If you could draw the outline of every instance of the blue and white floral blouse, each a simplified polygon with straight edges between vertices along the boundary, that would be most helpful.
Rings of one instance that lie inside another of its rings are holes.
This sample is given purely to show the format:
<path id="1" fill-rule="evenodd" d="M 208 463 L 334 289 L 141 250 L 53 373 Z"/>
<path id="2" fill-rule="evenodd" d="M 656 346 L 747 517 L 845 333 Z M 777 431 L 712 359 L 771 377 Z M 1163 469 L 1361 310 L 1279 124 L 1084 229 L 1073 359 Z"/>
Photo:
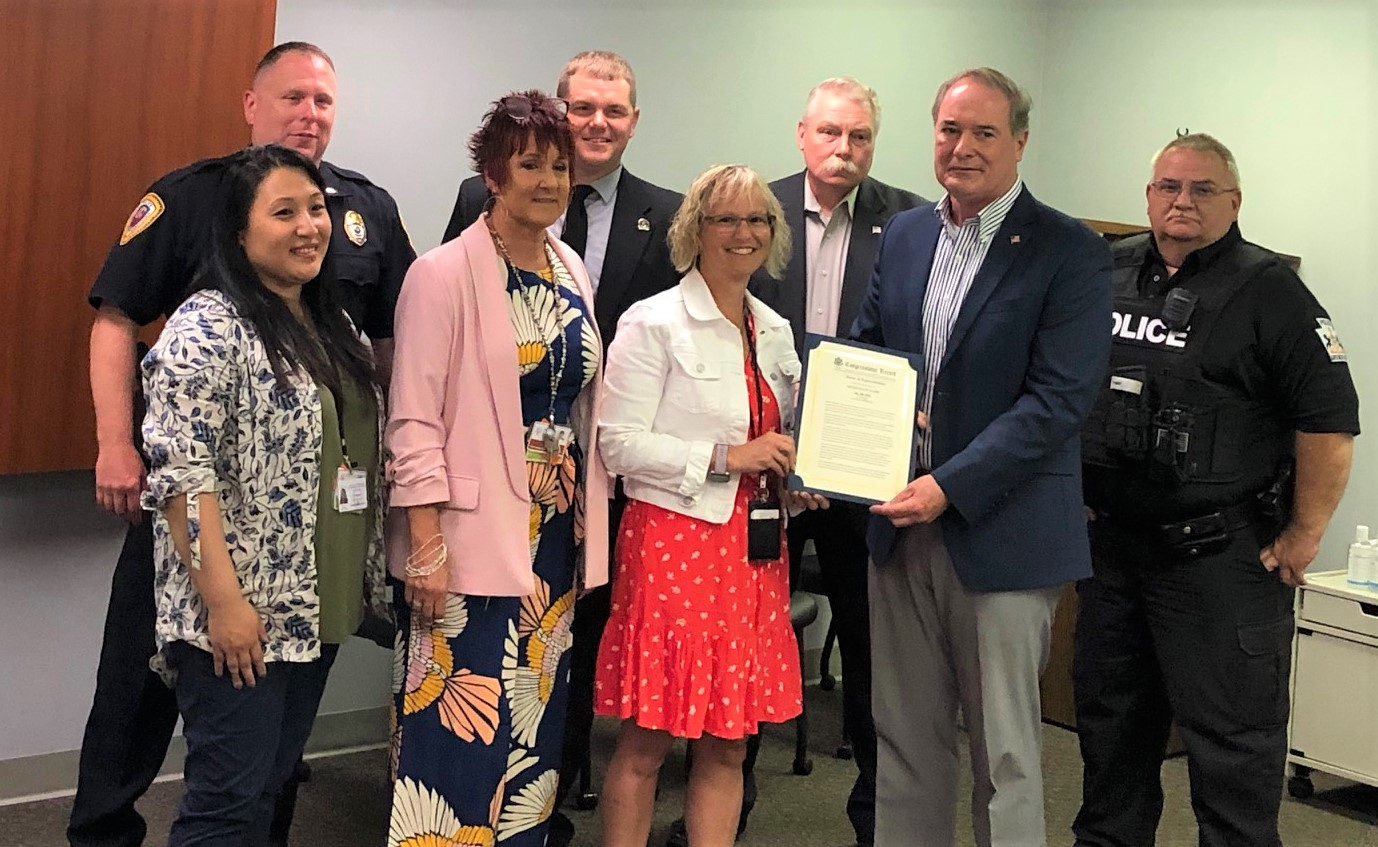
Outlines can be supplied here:
<path id="1" fill-rule="evenodd" d="M 319 618 L 314 542 L 322 438 L 321 405 L 317 386 L 304 373 L 284 387 L 275 379 L 264 344 L 226 296 L 216 290 L 195 293 L 171 317 L 141 366 L 148 411 L 142 427 L 149 470 L 143 508 L 154 511 L 158 651 L 171 641 L 185 641 L 210 651 L 205 607 L 175 547 L 162 509 L 176 496 L 186 494 L 193 567 L 200 568 L 198 493 L 216 492 L 230 556 L 246 599 L 260 612 L 266 628 L 265 661 L 310 661 L 320 657 Z M 385 511 L 379 503 L 369 540 L 363 590 L 368 606 L 386 615 L 390 598 L 384 588 L 382 529 Z M 380 467 L 375 490 L 384 491 Z M 166 669 L 156 656 L 152 665 L 166 674 Z"/>

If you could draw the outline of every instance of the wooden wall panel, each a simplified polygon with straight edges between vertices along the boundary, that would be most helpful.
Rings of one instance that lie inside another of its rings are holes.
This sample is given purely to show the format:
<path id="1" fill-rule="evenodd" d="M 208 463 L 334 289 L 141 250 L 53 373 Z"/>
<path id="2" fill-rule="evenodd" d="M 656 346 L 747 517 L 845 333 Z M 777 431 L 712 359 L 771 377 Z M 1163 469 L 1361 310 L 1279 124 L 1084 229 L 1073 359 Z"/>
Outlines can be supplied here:
<path id="1" fill-rule="evenodd" d="M 272 44 L 277 0 L 0 0 L 0 93 L 0 128 L 0 188 L 4 210 L 0 223 L 0 474 L 90 468 L 95 458 L 94 423 L 87 374 L 87 341 L 93 313 L 85 295 L 125 220 L 150 183 L 165 172 L 204 157 L 223 154 L 248 142 L 240 102 L 257 60 Z"/>

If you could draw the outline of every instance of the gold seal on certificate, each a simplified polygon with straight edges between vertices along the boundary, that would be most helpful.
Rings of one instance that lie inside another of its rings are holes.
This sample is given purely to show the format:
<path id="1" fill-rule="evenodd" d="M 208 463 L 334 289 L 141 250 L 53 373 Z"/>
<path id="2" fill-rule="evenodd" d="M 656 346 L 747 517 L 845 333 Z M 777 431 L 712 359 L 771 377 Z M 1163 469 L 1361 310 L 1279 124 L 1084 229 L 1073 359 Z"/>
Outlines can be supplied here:
<path id="1" fill-rule="evenodd" d="M 917 392 L 921 358 L 915 355 L 808 333 L 805 344 L 804 374 L 800 386 L 795 469 L 789 480 L 789 488 L 864 503 L 887 502 L 913 479 L 915 460 Z"/>

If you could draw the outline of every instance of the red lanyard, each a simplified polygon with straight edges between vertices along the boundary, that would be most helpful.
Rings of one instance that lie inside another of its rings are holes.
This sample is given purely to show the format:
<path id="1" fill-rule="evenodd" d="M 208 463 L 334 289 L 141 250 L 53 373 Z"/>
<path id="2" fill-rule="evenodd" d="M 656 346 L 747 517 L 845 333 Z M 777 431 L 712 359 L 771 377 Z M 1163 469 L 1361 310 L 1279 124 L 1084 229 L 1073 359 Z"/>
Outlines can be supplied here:
<path id="1" fill-rule="evenodd" d="M 753 440 L 764 433 L 764 415 L 762 395 L 762 375 L 758 361 L 755 340 L 754 316 L 744 306 L 744 324 L 746 329 L 747 341 L 753 381 L 755 389 L 755 416 L 749 420 L 748 440 Z"/>

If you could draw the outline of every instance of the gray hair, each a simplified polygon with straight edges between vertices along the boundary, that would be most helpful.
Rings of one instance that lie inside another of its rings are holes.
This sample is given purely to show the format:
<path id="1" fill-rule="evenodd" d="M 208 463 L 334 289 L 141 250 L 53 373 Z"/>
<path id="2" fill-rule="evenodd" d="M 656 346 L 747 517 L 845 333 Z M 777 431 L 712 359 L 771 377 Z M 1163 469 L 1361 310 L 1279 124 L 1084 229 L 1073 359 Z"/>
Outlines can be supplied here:
<path id="1" fill-rule="evenodd" d="M 814 86 L 809 93 L 802 120 L 806 122 L 819 95 L 823 93 L 838 94 L 867 109 L 872 121 L 874 134 L 878 135 L 881 121 L 881 109 L 875 90 L 863 84 L 854 78 L 845 76 L 826 79 Z"/>
<path id="2" fill-rule="evenodd" d="M 767 214 L 773 217 L 771 241 L 764 267 L 771 277 L 779 279 L 790 257 L 791 234 L 780 203 L 763 178 L 749 167 L 738 165 L 715 165 L 696 178 L 688 190 L 670 225 L 668 239 L 672 262 L 679 272 L 684 273 L 693 267 L 701 251 L 700 231 L 711 201 L 745 194 L 757 194 L 763 202 Z"/>
<path id="3" fill-rule="evenodd" d="M 1016 136 L 1028 130 L 1032 101 L 1028 93 L 1004 73 L 989 67 L 981 67 L 966 70 L 943 82 L 938 89 L 931 111 L 933 121 L 936 123 L 940 104 L 950 89 L 959 82 L 965 80 L 972 80 L 1005 96 L 1009 104 L 1009 122 L 1011 133 Z"/>
<path id="4" fill-rule="evenodd" d="M 1234 155 L 1223 143 L 1207 133 L 1190 133 L 1178 136 L 1154 154 L 1150 165 L 1155 169 L 1161 157 L 1168 152 L 1175 149 L 1184 149 L 1207 154 L 1214 154 L 1222 160 L 1236 188 L 1241 186 L 1240 174 Z"/>

